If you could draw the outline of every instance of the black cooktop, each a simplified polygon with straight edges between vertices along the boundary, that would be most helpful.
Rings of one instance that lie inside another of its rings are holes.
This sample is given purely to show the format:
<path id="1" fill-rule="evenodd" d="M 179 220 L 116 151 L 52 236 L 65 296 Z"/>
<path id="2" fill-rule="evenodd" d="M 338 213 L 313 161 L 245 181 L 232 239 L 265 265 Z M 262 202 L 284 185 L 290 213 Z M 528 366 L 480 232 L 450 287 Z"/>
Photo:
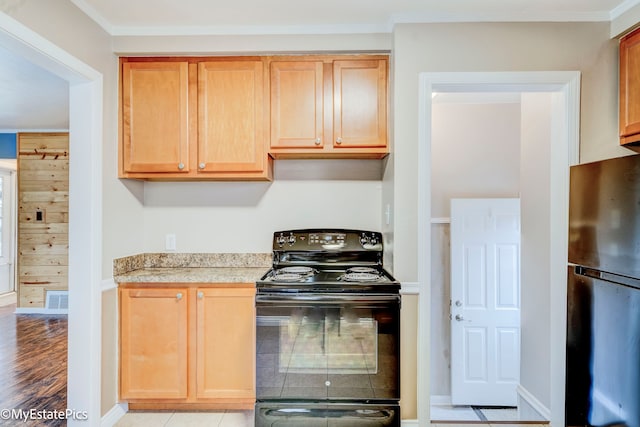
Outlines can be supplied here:
<path id="1" fill-rule="evenodd" d="M 401 285 L 382 267 L 383 245 L 381 233 L 369 231 L 340 229 L 305 229 L 275 232 L 273 240 L 273 267 L 257 283 L 258 292 L 337 292 L 398 293 Z"/>

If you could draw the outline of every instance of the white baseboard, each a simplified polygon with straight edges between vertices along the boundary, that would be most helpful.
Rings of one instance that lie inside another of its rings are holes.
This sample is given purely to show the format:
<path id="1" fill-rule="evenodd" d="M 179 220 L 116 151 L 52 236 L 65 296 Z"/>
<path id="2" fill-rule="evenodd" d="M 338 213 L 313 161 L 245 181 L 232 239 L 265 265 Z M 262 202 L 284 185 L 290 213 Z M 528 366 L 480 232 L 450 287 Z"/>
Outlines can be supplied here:
<path id="1" fill-rule="evenodd" d="M 419 424 L 418 420 L 402 420 L 401 423 L 401 427 L 415 427 L 419 426 Z"/>
<path id="2" fill-rule="evenodd" d="M 112 289 L 116 289 L 117 288 L 117 284 L 112 277 L 108 279 L 103 279 L 101 283 L 101 291 L 103 292 L 108 291 Z"/>
<path id="3" fill-rule="evenodd" d="M 68 315 L 68 309 L 53 309 L 42 307 L 38 308 L 16 308 L 15 314 L 40 314 L 53 315 L 53 314 L 57 315 L 61 314 L 62 315 Z"/>
<path id="4" fill-rule="evenodd" d="M 0 295 L 0 307 L 17 303 L 17 293 L 15 292 L 11 292 L 4 294 Z"/>
<path id="5" fill-rule="evenodd" d="M 404 295 L 419 295 L 420 291 L 420 287 L 418 282 L 402 282 L 401 284 L 401 288 L 400 293 Z"/>
<path id="6" fill-rule="evenodd" d="M 520 412 L 530 410 L 532 410 L 545 420 L 551 420 L 551 411 L 543 404 L 531 393 L 527 390 L 521 385 L 517 385 L 517 391 L 519 399 L 518 406 Z M 528 415 L 520 413 L 522 415 Z"/>
<path id="7" fill-rule="evenodd" d="M 118 403 L 111 408 L 101 419 L 101 427 L 111 427 L 116 424 L 118 420 L 124 416 L 128 411 L 128 403 Z"/>
<path id="8" fill-rule="evenodd" d="M 449 395 L 432 395 L 430 398 L 430 405 L 450 406 L 452 405 L 451 396 Z"/>

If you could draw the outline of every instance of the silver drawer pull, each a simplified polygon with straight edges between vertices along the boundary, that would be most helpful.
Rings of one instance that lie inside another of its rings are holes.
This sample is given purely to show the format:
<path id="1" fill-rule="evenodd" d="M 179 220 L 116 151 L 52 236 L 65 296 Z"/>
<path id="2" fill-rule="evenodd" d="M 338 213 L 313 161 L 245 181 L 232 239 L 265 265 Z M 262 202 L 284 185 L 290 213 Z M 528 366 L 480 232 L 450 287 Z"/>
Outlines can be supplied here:
<path id="1" fill-rule="evenodd" d="M 180 292 L 179 291 L 176 295 L 176 299 L 179 300 L 181 300 L 183 298 L 183 294 Z"/>
<path id="2" fill-rule="evenodd" d="M 202 291 L 201 291 L 197 293 L 197 298 L 199 299 L 203 299 L 204 295 Z"/>

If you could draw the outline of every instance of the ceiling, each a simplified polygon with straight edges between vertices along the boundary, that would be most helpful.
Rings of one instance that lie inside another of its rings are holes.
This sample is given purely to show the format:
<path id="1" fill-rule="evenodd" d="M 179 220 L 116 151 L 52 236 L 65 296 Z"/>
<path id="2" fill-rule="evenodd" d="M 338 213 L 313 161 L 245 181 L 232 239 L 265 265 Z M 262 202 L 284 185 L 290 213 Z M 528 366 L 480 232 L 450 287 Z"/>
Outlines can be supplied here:
<path id="1" fill-rule="evenodd" d="M 391 32 L 394 24 L 411 22 L 550 21 L 611 21 L 639 3 L 640 0 L 483 0 L 328 0 L 319 1 L 280 0 L 70 0 L 113 36 L 128 35 L 259 34 L 302 34 Z M 68 129 L 68 83 L 63 80 L 0 47 L 0 132 L 20 130 L 57 130 Z"/>

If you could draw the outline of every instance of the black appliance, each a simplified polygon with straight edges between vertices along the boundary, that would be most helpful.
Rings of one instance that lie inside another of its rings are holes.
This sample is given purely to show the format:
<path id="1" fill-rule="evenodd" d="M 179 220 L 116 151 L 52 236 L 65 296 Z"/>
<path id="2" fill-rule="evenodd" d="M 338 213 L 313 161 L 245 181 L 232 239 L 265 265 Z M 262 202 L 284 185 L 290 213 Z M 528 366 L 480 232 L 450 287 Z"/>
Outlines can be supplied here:
<path id="1" fill-rule="evenodd" d="M 382 236 L 379 232 L 339 229 L 307 229 L 276 232 L 273 238 L 273 267 L 257 283 L 256 305 L 257 321 L 257 354 L 255 427 L 297 426 L 312 427 L 400 426 L 400 284 L 382 267 L 383 247 Z"/>
<path id="2" fill-rule="evenodd" d="M 575 166 L 570 169 L 570 198 L 566 383 L 565 426 L 609 426 L 640 427 L 640 155 L 625 157 Z"/>

